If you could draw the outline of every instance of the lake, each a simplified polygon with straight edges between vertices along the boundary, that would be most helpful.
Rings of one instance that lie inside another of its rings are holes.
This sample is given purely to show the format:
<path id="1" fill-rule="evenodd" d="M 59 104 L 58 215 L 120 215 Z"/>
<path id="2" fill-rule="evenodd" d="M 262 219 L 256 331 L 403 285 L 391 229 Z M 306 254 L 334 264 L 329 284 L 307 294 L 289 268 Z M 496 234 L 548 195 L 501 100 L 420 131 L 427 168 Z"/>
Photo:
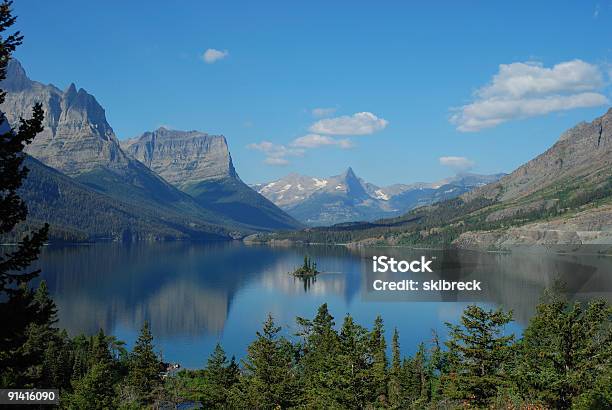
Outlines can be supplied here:
<path id="1" fill-rule="evenodd" d="M 398 328 L 403 354 L 412 354 L 419 343 L 431 340 L 433 329 L 443 337 L 446 333 L 444 322 L 457 322 L 464 307 L 473 303 L 492 308 L 498 306 L 513 310 L 515 320 L 506 331 L 520 333 L 529 320 L 544 289 L 557 281 L 565 282 L 569 298 L 584 301 L 599 297 L 612 301 L 612 256 L 521 253 L 495 253 L 449 250 L 420 250 L 401 248 L 350 249 L 342 246 L 283 247 L 249 246 L 238 243 L 175 243 L 131 244 L 102 243 L 85 246 L 48 246 L 42 253 L 39 266 L 59 309 L 60 325 L 73 335 L 81 333 L 93 334 L 100 328 L 132 345 L 144 320 L 151 322 L 156 345 L 165 360 L 190 368 L 202 367 L 217 341 L 221 342 L 229 356 L 244 357 L 246 349 L 269 312 L 283 328 L 282 333 L 291 338 L 296 330 L 295 316 L 312 318 L 321 304 L 327 302 L 338 326 L 348 312 L 361 324 L 370 328 L 377 314 L 383 317 L 389 342 L 393 328 Z M 372 290 L 372 278 L 407 277 L 420 278 L 412 273 L 394 274 L 373 274 L 371 267 L 372 255 L 386 255 L 397 259 L 414 260 L 423 257 L 431 259 L 434 273 L 421 274 L 420 279 L 476 280 L 482 283 L 482 291 L 406 292 L 376 292 Z M 307 283 L 288 274 L 302 263 L 305 255 L 309 255 L 323 273 Z"/>

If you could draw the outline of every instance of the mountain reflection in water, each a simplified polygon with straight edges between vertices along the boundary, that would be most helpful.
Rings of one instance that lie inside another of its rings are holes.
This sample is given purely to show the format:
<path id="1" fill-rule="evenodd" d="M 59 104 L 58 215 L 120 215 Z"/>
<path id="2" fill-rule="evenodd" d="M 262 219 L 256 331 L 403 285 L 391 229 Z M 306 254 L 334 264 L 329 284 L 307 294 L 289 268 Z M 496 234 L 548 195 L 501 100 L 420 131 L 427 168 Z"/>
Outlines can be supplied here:
<path id="1" fill-rule="evenodd" d="M 288 247 L 245 246 L 239 243 L 175 243 L 126 245 L 107 243 L 88 246 L 46 247 L 39 264 L 60 312 L 60 325 L 72 334 L 96 332 L 100 328 L 132 343 L 144 320 L 150 320 L 158 346 L 168 360 L 178 361 L 189 367 L 199 367 L 219 339 L 230 353 L 240 357 L 269 311 L 285 329 L 286 336 L 292 336 L 295 315 L 312 317 L 321 303 L 328 302 L 338 325 L 348 312 L 361 324 L 370 326 L 377 313 L 383 316 L 388 334 L 397 326 L 406 352 L 429 337 L 432 328 L 444 333 L 443 321 L 456 321 L 465 306 L 474 302 L 492 307 L 499 306 L 513 310 L 516 322 L 512 330 L 520 331 L 532 315 L 543 290 L 558 280 L 566 283 L 569 297 L 586 301 L 598 296 L 611 300 L 612 280 L 612 257 L 522 253 L 504 254 L 449 250 L 444 251 L 391 248 L 351 249 L 339 246 Z M 449 292 L 374 294 L 371 290 L 371 278 L 400 277 L 371 272 L 371 255 L 386 255 L 401 259 L 434 258 L 434 271 L 427 279 L 478 280 L 483 282 L 483 292 Z M 306 253 L 314 260 L 322 274 L 307 282 L 288 274 L 302 263 Z"/>

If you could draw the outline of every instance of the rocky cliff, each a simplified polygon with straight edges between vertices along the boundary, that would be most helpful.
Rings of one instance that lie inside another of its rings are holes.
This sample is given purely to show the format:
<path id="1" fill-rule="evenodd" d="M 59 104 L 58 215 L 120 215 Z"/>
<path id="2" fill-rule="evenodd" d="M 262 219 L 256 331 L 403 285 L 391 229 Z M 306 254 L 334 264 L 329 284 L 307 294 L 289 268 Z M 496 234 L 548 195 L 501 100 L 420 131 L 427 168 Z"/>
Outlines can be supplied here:
<path id="1" fill-rule="evenodd" d="M 257 230 L 293 229 L 302 225 L 264 197 L 246 185 L 239 177 L 234 167 L 225 136 L 211 135 L 197 131 L 183 131 L 160 128 L 154 131 L 145 133 L 140 137 L 122 142 L 123 146 L 127 152 L 173 185 L 192 196 L 200 206 L 213 211 L 235 222 Z"/>
<path id="2" fill-rule="evenodd" d="M 129 160 L 119 146 L 118 140 L 106 119 L 104 110 L 92 95 L 88 94 L 83 88 L 79 89 L 73 84 L 63 91 L 52 85 L 46 85 L 29 79 L 20 63 L 13 58 L 8 64 L 6 80 L 0 85 L 7 93 L 5 101 L 0 107 L 11 124 L 17 125 L 20 117 L 29 118 L 33 104 L 41 102 L 45 113 L 44 129 L 26 149 L 26 152 L 48 165 L 70 176 L 74 176 L 102 166 L 119 171 L 129 166 Z"/>
<path id="3" fill-rule="evenodd" d="M 584 183 L 597 183 L 605 180 L 611 176 L 609 171 L 612 166 L 612 107 L 602 116 L 589 123 L 583 122 L 563 133 L 555 144 L 545 152 L 521 166 L 513 172 L 495 183 L 486 186 L 463 196 L 467 200 L 480 197 L 497 198 L 502 202 L 515 201 L 555 184 L 582 179 Z"/>
<path id="4" fill-rule="evenodd" d="M 612 193 L 612 108 L 603 115 L 589 123 L 583 122 L 563 133 L 552 147 L 499 181 L 464 195 L 463 199 L 469 203 L 488 198 L 497 202 L 485 212 L 487 222 L 495 224 L 506 221 L 508 228 L 470 231 L 461 234 L 453 243 L 461 247 L 505 249 L 516 246 L 545 246 L 557 244 L 612 244 L 612 209 L 610 205 Z M 540 214 L 542 221 L 532 222 L 533 216 Z"/>
<path id="5" fill-rule="evenodd" d="M 172 130 L 162 127 L 154 131 L 145 133 L 140 137 L 124 141 L 121 144 L 124 149 L 135 158 L 146 165 L 173 185 L 181 187 L 202 181 L 219 179 L 228 177 L 237 178 L 225 137 L 221 135 L 211 135 L 195 131 L 182 131 Z"/>

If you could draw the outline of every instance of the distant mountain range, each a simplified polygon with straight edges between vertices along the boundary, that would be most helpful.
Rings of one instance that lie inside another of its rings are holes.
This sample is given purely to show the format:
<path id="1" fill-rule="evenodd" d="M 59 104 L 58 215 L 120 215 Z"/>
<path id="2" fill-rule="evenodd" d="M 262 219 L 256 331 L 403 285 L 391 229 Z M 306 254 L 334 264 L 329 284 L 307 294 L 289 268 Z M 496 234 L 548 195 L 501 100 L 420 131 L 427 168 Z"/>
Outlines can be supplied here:
<path id="1" fill-rule="evenodd" d="M 95 238 L 102 236 L 114 239 L 172 239 L 231 238 L 261 230 L 289 229 L 299 227 L 299 223 L 242 183 L 235 173 L 224 137 L 217 138 L 215 144 L 209 145 L 206 155 L 187 157 L 177 151 L 171 168 L 216 169 L 219 173 L 210 172 L 206 181 L 209 191 L 214 189 L 221 193 L 214 197 L 196 198 L 183 191 L 183 184 L 172 178 L 172 172 L 159 172 L 171 178 L 176 187 L 154 171 L 161 158 L 153 148 L 145 164 L 136 158 L 141 156 L 124 151 L 106 119 L 104 110 L 92 95 L 72 84 L 63 91 L 54 86 L 30 80 L 17 60 L 10 60 L 7 69 L 7 77 L 0 85 L 7 92 L 5 101 L 0 108 L 10 124 L 17 125 L 20 117 L 30 117 L 33 104 L 41 101 L 45 114 L 44 129 L 26 149 L 27 153 L 48 167 L 38 166 L 21 192 L 25 197 L 36 198 L 38 202 L 30 205 L 32 218 L 51 222 L 53 235 L 64 236 L 66 232 L 78 232 L 80 236 Z M 88 215 L 100 211 L 92 209 L 100 197 L 93 194 L 100 194 L 118 208 L 129 211 L 130 224 L 107 224 L 91 229 L 70 219 L 59 218 L 59 214 Z M 178 146 L 186 133 L 162 131 L 165 147 Z M 68 182 L 52 170 L 71 178 L 77 185 L 70 185 L 73 189 L 59 192 L 57 181 Z M 57 203 L 57 198 L 26 191 L 35 186 L 43 192 L 57 192 L 62 201 Z M 85 194 L 89 199 L 86 203 L 68 196 L 77 192 Z M 143 145 L 151 135 L 160 134 L 159 130 L 153 133 L 145 133 L 139 140 Z M 196 147 L 198 138 L 206 142 L 206 134 L 198 133 L 192 140 Z M 192 181 L 202 182 L 201 174 L 194 172 Z M 251 214 L 238 212 L 244 208 L 251 210 Z M 208 206 L 216 201 L 224 204 L 219 206 Z M 268 218 L 260 218 L 256 210 Z M 139 141 L 130 145 L 136 147 Z M 58 209 L 60 202 L 64 208 Z"/>
<path id="2" fill-rule="evenodd" d="M 604 245 L 609 253 L 612 249 L 612 165 L 612 108 L 607 113 L 589 123 L 581 123 L 565 132 L 550 149 L 498 180 L 453 198 L 415 209 L 401 216 L 367 223 L 350 223 L 321 228 L 312 228 L 300 231 L 251 237 L 250 241 L 266 241 L 287 240 L 300 242 L 335 243 L 350 243 L 354 245 L 453 245 L 464 248 L 493 249 L 509 249 L 517 246 L 544 247 L 587 244 Z"/>
<path id="3" fill-rule="evenodd" d="M 486 175 L 464 174 L 432 183 L 397 184 L 385 187 L 379 187 L 356 176 L 351 167 L 339 175 L 325 178 L 304 176 L 294 173 L 273 182 L 253 185 L 253 188 L 298 220 L 308 225 L 330 225 L 352 221 L 370 221 L 387 217 L 398 216 L 416 207 L 427 205 L 440 201 L 456 197 L 469 191 L 500 179 L 505 174 Z"/>

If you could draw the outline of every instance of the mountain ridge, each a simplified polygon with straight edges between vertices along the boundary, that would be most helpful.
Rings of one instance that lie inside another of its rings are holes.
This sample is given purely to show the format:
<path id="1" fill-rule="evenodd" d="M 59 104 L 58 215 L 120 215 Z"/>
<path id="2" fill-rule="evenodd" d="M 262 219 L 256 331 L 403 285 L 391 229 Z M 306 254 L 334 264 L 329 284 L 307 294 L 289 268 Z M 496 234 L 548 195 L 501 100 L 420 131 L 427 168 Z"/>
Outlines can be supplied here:
<path id="1" fill-rule="evenodd" d="M 579 245 L 598 245 L 596 252 L 612 252 L 612 108 L 589 123 L 583 122 L 563 133 L 551 147 L 501 179 L 454 198 L 417 208 L 400 216 L 367 223 L 356 223 L 304 230 L 296 232 L 248 238 L 249 241 L 293 241 L 309 243 L 346 243 L 354 245 L 451 246 L 492 250 L 507 250 L 524 246 L 530 249 L 558 249 L 554 247 L 569 245 L 573 252 Z"/>
<path id="2" fill-rule="evenodd" d="M 253 188 L 299 220 L 309 225 L 331 225 L 362 220 L 369 221 L 386 217 L 397 216 L 415 207 L 459 195 L 483 184 L 497 179 L 504 174 L 487 175 L 469 174 L 460 175 L 433 183 L 395 184 L 387 187 L 380 187 L 365 181 L 357 176 L 351 166 L 343 172 L 333 177 L 313 177 L 292 173 L 283 178 L 267 183 L 253 185 Z"/>
<path id="3" fill-rule="evenodd" d="M 33 104 L 41 102 L 45 113 L 43 131 L 26 147 L 25 152 L 50 167 L 70 177 L 87 188 L 111 198 L 118 203 L 141 209 L 143 214 L 156 215 L 162 224 L 171 221 L 179 226 L 181 231 L 191 232 L 190 226 L 225 226 L 228 239 L 257 231 L 259 227 L 252 221 L 237 221 L 202 204 L 187 193 L 172 185 L 139 161 L 123 151 L 112 128 L 106 119 L 105 111 L 92 95 L 72 84 L 63 91 L 53 85 L 46 85 L 28 78 L 24 69 L 16 59 L 8 62 L 7 77 L 0 86 L 7 91 L 5 101 L 0 108 L 6 115 L 8 124 L 16 125 L 20 117 L 29 118 Z M 296 224 L 289 227 L 300 226 Z"/>

